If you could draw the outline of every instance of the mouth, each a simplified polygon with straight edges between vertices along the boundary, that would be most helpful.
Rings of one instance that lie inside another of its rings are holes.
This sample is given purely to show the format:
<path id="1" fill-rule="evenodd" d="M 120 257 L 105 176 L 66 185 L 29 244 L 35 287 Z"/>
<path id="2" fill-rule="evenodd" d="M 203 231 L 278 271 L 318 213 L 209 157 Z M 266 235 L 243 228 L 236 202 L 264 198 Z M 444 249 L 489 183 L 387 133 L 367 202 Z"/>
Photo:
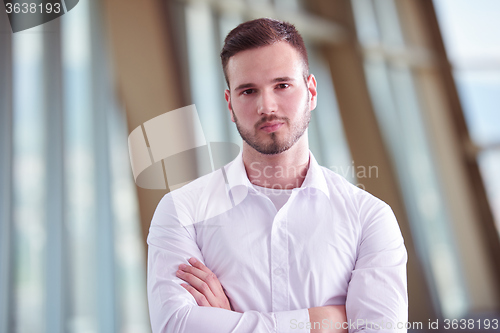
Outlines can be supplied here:
<path id="1" fill-rule="evenodd" d="M 260 130 L 262 130 L 268 133 L 274 132 L 275 131 L 279 129 L 284 123 L 280 122 L 267 122 L 260 127 Z"/>

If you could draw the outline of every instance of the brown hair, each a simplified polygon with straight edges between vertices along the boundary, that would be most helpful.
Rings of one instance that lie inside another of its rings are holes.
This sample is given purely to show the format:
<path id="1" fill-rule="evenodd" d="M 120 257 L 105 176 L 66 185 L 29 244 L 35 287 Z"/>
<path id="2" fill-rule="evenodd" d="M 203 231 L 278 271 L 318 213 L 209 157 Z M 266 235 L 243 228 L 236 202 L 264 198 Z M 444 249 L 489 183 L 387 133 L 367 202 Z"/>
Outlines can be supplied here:
<path id="1" fill-rule="evenodd" d="M 242 23 L 235 28 L 226 36 L 222 50 L 220 54 L 225 79 L 229 88 L 229 82 L 227 72 L 227 65 L 230 58 L 239 52 L 264 46 L 273 44 L 277 42 L 284 41 L 288 43 L 297 50 L 302 57 L 304 65 L 304 79 L 307 79 L 309 69 L 307 51 L 301 36 L 293 24 L 269 18 L 261 18 Z"/>

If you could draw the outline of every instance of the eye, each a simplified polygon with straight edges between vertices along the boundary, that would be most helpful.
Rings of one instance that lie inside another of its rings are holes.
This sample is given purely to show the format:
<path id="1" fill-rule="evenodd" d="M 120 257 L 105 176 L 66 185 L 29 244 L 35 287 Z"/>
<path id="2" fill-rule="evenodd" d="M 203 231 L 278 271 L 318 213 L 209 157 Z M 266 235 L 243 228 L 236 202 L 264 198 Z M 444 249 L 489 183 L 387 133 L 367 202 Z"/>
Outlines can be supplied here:
<path id="1" fill-rule="evenodd" d="M 243 91 L 240 93 L 243 95 L 249 95 L 255 92 L 255 90 L 253 89 L 247 89 Z"/>
<path id="2" fill-rule="evenodd" d="M 280 89 L 285 89 L 289 87 L 290 85 L 287 83 L 281 83 L 276 86 Z"/>

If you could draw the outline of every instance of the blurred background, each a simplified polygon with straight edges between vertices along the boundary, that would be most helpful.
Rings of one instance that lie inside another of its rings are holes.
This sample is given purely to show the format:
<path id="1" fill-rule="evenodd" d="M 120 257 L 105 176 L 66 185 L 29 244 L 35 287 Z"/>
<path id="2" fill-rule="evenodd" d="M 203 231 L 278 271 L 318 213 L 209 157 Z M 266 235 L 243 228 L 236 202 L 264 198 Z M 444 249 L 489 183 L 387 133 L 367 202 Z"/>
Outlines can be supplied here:
<path id="1" fill-rule="evenodd" d="M 229 118 L 222 95 L 225 85 L 218 55 L 225 35 L 240 22 L 259 17 L 273 17 L 294 23 L 307 43 L 311 71 L 318 80 L 319 101 L 309 127 L 311 149 L 320 163 L 390 204 L 398 219 L 408 251 L 409 322 L 423 322 L 423 328 L 409 331 L 425 331 L 429 321 L 458 318 L 476 319 L 473 331 L 493 331 L 493 322 L 486 328 L 486 320 L 500 317 L 500 82 L 500 0 L 143 0 L 139 1 L 83 0 L 67 14 L 46 24 L 13 34 L 2 6 L 0 17 L 0 333 L 117 332 L 150 332 L 146 293 L 146 238 L 153 211 L 166 190 L 148 190 L 137 187 L 132 176 L 126 138 L 133 129 L 157 115 L 195 103 L 207 141 L 242 143 Z"/>

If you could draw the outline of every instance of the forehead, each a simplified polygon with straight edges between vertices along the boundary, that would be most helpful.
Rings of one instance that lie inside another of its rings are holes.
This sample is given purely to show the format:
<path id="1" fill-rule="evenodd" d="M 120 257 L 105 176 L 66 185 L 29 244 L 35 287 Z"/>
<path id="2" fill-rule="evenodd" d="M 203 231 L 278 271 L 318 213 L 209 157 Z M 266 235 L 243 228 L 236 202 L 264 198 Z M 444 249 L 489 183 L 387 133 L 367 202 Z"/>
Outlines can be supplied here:
<path id="1" fill-rule="evenodd" d="M 286 42 L 279 42 L 274 44 L 240 52 L 230 58 L 227 65 L 227 72 L 231 88 L 241 84 L 252 83 L 266 82 L 278 77 L 290 77 L 299 78 L 303 75 L 304 66 L 302 58 L 299 52 Z"/>

